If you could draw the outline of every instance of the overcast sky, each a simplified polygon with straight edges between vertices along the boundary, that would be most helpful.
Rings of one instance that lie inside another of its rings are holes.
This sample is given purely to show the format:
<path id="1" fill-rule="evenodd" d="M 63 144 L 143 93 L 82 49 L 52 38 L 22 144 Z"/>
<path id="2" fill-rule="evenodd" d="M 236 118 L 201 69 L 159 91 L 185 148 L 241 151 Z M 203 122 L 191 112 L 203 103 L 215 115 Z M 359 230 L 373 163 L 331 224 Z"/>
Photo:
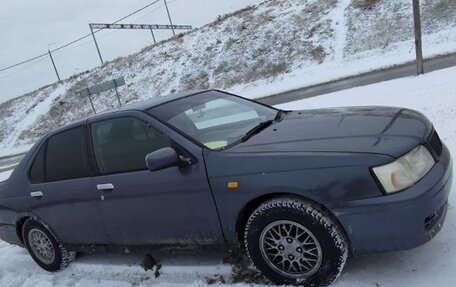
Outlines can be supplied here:
<path id="1" fill-rule="evenodd" d="M 90 32 L 88 23 L 110 23 L 152 2 L 144 0 L 37 0 L 30 1 L 19 0 L 2 0 L 0 12 L 0 69 L 46 52 L 49 44 L 51 49 L 67 43 Z M 214 20 L 217 16 L 237 10 L 249 5 L 261 3 L 263 0 L 168 0 L 174 24 L 187 24 L 197 27 Z M 0 102 L 18 96 L 55 81 L 56 77 L 50 59 L 46 57 L 11 70 L 0 72 Z M 98 39 L 103 58 L 107 60 L 137 52 L 144 47 L 153 43 L 150 31 L 107 30 L 96 34 Z M 62 79 L 67 78 L 73 74 L 89 69 L 99 64 L 98 56 L 92 40 L 88 38 L 64 50 L 55 53 L 53 56 Z M 167 24 L 168 20 L 162 0 L 156 4 L 124 21 L 123 23 Z M 156 31 L 157 40 L 168 38 L 172 35 L 171 31 Z"/>

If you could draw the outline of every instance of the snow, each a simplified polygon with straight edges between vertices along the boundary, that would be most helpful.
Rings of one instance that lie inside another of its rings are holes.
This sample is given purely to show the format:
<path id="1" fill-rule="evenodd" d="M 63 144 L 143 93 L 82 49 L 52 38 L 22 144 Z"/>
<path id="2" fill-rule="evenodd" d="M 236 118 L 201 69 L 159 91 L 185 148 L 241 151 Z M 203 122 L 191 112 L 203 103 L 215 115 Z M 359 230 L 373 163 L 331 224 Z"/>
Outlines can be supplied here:
<path id="1" fill-rule="evenodd" d="M 26 149 L 45 133 L 56 128 L 92 114 L 88 100 L 77 96 L 77 91 L 91 85 L 122 76 L 126 79 L 127 85 L 119 89 L 122 102 L 129 103 L 184 90 L 212 88 L 227 90 L 251 98 L 257 98 L 399 64 L 414 60 L 414 46 L 411 0 L 387 1 L 372 1 L 377 3 L 370 10 L 355 9 L 351 0 L 329 1 L 310 0 L 306 1 L 270 0 L 233 14 L 183 35 L 147 48 L 136 54 L 114 60 L 102 66 L 74 76 L 58 84 L 43 88 L 13 100 L 0 104 L 0 154 L 7 154 L 15 149 Z M 456 52 L 456 2 L 445 0 L 423 0 L 423 40 L 425 57 Z M 115 108 L 117 104 L 113 93 L 104 93 L 93 98 L 97 111 Z"/>
<path id="2" fill-rule="evenodd" d="M 360 53 L 356 55 L 348 56 L 342 61 L 328 61 L 316 66 L 295 70 L 285 76 L 277 78 L 274 81 L 262 80 L 246 85 L 242 85 L 231 88 L 230 91 L 244 96 L 248 98 L 255 99 L 305 87 L 340 79 L 349 76 L 356 75 L 393 66 L 407 63 L 415 60 L 414 48 L 410 53 L 410 41 L 405 41 L 396 44 L 396 49 L 385 52 L 380 49 L 375 49 Z M 424 37 L 424 48 L 427 57 L 431 57 L 444 54 L 444 51 L 452 51 L 456 50 L 456 30 L 448 30 Z M 439 42 L 443 44 L 434 45 Z"/>
<path id="3" fill-rule="evenodd" d="M 24 131 L 32 129 L 35 124 L 40 121 L 41 117 L 49 112 L 52 106 L 58 98 L 63 96 L 67 89 L 68 83 L 59 84 L 47 93 L 46 90 L 40 92 L 34 101 L 24 101 L 24 99 L 19 99 L 20 102 L 14 110 L 15 116 L 4 118 L 4 124 L 10 131 L 7 137 L 0 143 L 0 155 L 9 155 L 21 153 L 26 151 L 30 148 L 32 144 L 20 144 L 20 136 Z"/>
<path id="4" fill-rule="evenodd" d="M 329 17 L 331 19 L 334 31 L 335 31 L 334 52 L 335 50 L 334 61 L 337 62 L 343 62 L 345 45 L 346 45 L 346 38 L 348 31 L 345 14 L 348 7 L 351 3 L 351 0 L 342 0 L 337 2 L 337 6 L 332 12 Z"/>
<path id="5" fill-rule="evenodd" d="M 280 107 L 288 109 L 307 109 L 344 106 L 384 105 L 406 107 L 420 111 L 430 118 L 444 143 L 448 146 L 454 156 L 456 151 L 456 68 L 451 68 L 416 77 L 410 77 L 347 90 L 322 96 L 280 105 Z M 454 239 L 456 235 L 456 215 L 453 210 L 456 203 L 456 190 L 453 186 L 449 200 L 450 206 L 445 224 L 442 230 L 432 241 L 421 247 L 412 250 L 378 255 L 366 256 L 349 260 L 343 274 L 335 286 L 388 286 L 456 286 L 456 279 L 454 272 L 456 265 L 456 248 L 454 248 Z"/>
<path id="6" fill-rule="evenodd" d="M 321 45 L 328 54 L 322 63 L 294 55 L 293 63 L 286 72 L 241 84 L 225 85 L 232 76 L 247 76 L 249 71 L 236 69 L 242 62 L 249 68 L 260 61 L 254 54 L 266 48 L 266 64 L 283 61 L 284 54 L 274 47 L 295 41 L 299 45 L 300 39 L 290 38 L 292 28 L 288 26 L 307 6 L 320 1 L 274 1 L 282 4 L 272 8 L 266 4 L 215 25 L 204 27 L 183 37 L 180 46 L 176 45 L 179 39 L 146 50 L 142 53 L 124 58 L 71 79 L 42 89 L 1 106 L 0 156 L 24 152 L 44 132 L 90 114 L 90 107 L 87 102 L 77 98 L 76 91 L 90 84 L 125 75 L 128 85 L 120 89 L 122 101 L 135 101 L 185 88 L 200 78 L 207 78 L 209 87 L 226 89 L 250 98 L 257 98 L 411 61 L 414 57 L 413 37 L 401 37 L 394 34 L 408 34 L 393 30 L 385 36 L 388 40 L 386 48 L 366 43 L 357 45 L 358 34 L 366 33 L 366 37 L 387 41 L 382 37 L 376 37 L 372 22 L 389 10 L 382 6 L 363 12 L 365 30 L 355 32 L 349 21 L 357 16 L 348 0 L 341 0 L 333 7 L 322 8 L 322 13 L 308 19 L 305 25 L 321 23 L 322 32 L 306 40 L 314 45 Z M 83 255 L 62 272 L 53 274 L 45 272 L 36 265 L 24 249 L 0 242 L 0 287 L 31 286 L 161 286 L 206 286 L 206 278 L 221 275 L 229 282 L 232 267 L 222 262 L 223 256 L 209 254 L 195 256 L 163 255 L 159 261 L 164 265 L 157 279 L 151 271 L 144 271 L 140 265 L 142 254 L 117 255 L 113 254 L 95 255 Z M 342 275 L 333 286 L 345 287 L 368 286 L 456 286 L 456 250 L 453 246 L 456 236 L 455 191 L 454 187 L 450 196 L 450 207 L 445 225 L 442 230 L 431 242 L 414 250 L 367 256 L 349 259 Z M 303 109 L 355 105 L 385 105 L 406 107 L 422 111 L 432 120 L 443 141 L 448 145 L 452 153 L 456 155 L 456 67 L 416 77 L 411 77 L 348 90 L 286 104 L 279 106 L 286 109 Z M 426 33 L 423 38 L 425 57 L 456 51 L 456 27 L 446 24 L 437 16 L 435 21 L 440 27 Z M 103 95 L 95 99 L 96 108 L 112 108 L 115 101 L 112 95 Z M 269 30 L 276 32 L 271 52 L 260 39 L 267 39 Z M 396 3 L 409 3 L 394 13 L 400 21 L 409 9 L 410 1 L 401 0 Z M 236 63 L 220 78 L 215 71 L 225 63 Z M 265 15 L 275 17 L 261 25 L 261 30 L 255 30 L 257 19 L 268 19 Z M 0 182 L 8 178 L 12 171 L 0 172 Z M 242 32 L 238 30 L 243 24 L 248 28 Z M 394 2 L 382 1 L 384 6 Z M 334 31 L 334 35 L 328 35 L 328 31 Z"/>
<path id="7" fill-rule="evenodd" d="M 141 254 L 115 255 L 116 254 L 83 255 L 63 271 L 51 274 L 44 271 L 35 264 L 24 249 L 0 242 L 0 287 L 32 286 L 36 287 L 49 286 L 158 286 L 162 287 L 183 286 L 207 286 L 205 278 L 221 275 L 229 282 L 232 267 L 222 262 L 223 255 L 205 254 L 194 256 L 164 254 L 157 258 L 163 265 L 160 277 L 156 278 L 151 271 L 144 271 L 140 265 L 142 259 Z M 456 191 L 453 187 L 449 200 L 450 206 L 445 224 L 441 232 L 430 242 L 413 250 L 366 256 L 349 259 L 342 275 L 333 286 L 337 287 L 392 286 L 412 286 L 416 287 L 441 286 L 455 286 L 456 250 L 453 243 L 456 236 L 456 215 L 454 211 Z M 436 129 L 453 154 L 456 154 L 456 67 L 430 73 L 422 76 L 405 78 L 352 89 L 285 104 L 279 106 L 288 109 L 305 109 L 357 105 L 383 105 L 407 107 L 423 112 L 434 122 Z M 238 284 L 235 286 L 248 286 L 245 284 Z"/>

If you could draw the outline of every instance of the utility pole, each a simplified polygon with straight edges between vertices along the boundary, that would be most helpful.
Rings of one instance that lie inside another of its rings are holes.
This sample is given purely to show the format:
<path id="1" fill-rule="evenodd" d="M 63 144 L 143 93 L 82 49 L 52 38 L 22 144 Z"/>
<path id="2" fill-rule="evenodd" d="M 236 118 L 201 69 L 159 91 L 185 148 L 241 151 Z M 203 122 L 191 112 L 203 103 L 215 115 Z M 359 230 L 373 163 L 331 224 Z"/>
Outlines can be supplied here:
<path id="1" fill-rule="evenodd" d="M 96 40 L 96 38 L 92 27 L 90 23 L 89 25 L 93 39 L 98 53 L 102 66 L 104 62 L 102 57 L 101 54 L 98 44 Z"/>
<path id="2" fill-rule="evenodd" d="M 61 80 L 57 69 L 53 58 L 52 55 L 51 51 L 48 48 L 48 53 L 50 57 L 52 64 L 58 80 L 60 82 Z"/>
<path id="3" fill-rule="evenodd" d="M 424 73 L 423 57 L 422 42 L 421 24 L 420 5 L 419 0 L 413 0 L 413 9 L 414 19 L 415 41 L 416 56 L 417 74 L 419 75 Z"/>
<path id="4" fill-rule="evenodd" d="M 171 17 L 167 3 L 167 0 L 164 0 L 164 2 L 168 16 L 170 23 L 173 34 L 175 37 L 175 33 L 172 20 Z"/>
<path id="5" fill-rule="evenodd" d="M 58 81 L 61 82 L 61 80 L 56 66 L 51 52 L 50 50 L 50 46 L 55 44 L 57 43 L 49 43 L 47 47 L 48 49 L 48 53 L 50 58 L 55 72 L 57 77 Z"/>

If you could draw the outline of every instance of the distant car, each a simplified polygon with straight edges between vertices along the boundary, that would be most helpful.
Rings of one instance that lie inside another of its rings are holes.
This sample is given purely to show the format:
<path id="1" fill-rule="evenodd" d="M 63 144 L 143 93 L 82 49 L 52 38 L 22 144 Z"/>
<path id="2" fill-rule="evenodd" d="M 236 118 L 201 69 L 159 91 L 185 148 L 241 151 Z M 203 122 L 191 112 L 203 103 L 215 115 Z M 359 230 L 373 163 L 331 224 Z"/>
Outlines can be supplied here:
<path id="1" fill-rule="evenodd" d="M 56 271 L 68 265 L 74 258 L 76 252 L 99 246 L 132 247 L 136 246 L 237 247 L 244 248 L 257 268 L 274 283 L 322 286 L 332 283 L 341 272 L 349 252 L 361 254 L 414 248 L 430 240 L 441 228 L 446 215 L 452 178 L 452 161 L 449 152 L 426 117 L 412 110 L 386 107 L 355 107 L 299 111 L 284 111 L 220 91 L 209 90 L 161 97 L 73 123 L 48 134 L 33 147 L 10 177 L 0 188 L 0 238 L 11 243 L 25 246 L 34 260 L 45 270 Z"/>

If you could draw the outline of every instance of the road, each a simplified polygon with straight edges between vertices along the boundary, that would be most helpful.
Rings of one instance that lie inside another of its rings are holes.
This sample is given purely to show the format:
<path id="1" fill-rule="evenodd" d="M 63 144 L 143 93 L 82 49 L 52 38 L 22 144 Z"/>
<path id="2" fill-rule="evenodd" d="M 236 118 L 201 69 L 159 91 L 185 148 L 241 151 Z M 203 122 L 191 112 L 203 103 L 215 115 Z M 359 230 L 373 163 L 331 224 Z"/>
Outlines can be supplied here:
<path id="1" fill-rule="evenodd" d="M 303 99 L 348 89 L 372 84 L 385 81 L 416 75 L 416 66 L 414 62 L 409 62 L 409 63 L 393 67 L 344 78 L 334 81 L 319 84 L 290 91 L 258 99 L 256 100 L 269 105 L 276 105 Z M 425 60 L 424 67 L 425 73 L 456 66 L 456 53 L 452 53 L 444 56 L 439 56 Z"/>
<path id="2" fill-rule="evenodd" d="M 257 101 L 270 105 L 277 105 L 285 103 L 326 94 L 343 90 L 372 84 L 385 81 L 416 75 L 416 66 L 414 62 L 409 63 L 362 74 L 348 77 L 337 80 L 286 92 L 258 99 Z M 425 73 L 454 66 L 456 66 L 456 53 L 435 57 L 426 60 L 424 65 Z M 0 158 L 0 173 L 13 168 L 19 163 L 23 156 L 22 154 L 9 157 Z"/>

